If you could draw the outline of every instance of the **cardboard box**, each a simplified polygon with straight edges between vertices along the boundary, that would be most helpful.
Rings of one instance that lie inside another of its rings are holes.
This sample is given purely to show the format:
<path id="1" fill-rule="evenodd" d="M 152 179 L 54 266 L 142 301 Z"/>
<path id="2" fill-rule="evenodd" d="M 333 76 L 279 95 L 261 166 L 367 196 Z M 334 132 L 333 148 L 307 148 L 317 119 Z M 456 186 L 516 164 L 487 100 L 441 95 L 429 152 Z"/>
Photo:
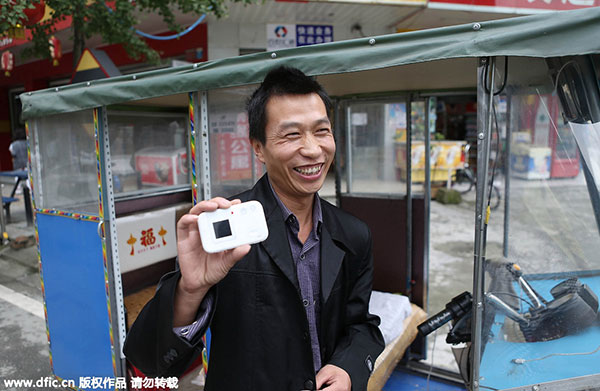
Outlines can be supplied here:
<path id="1" fill-rule="evenodd" d="M 463 153 L 465 141 L 432 141 L 430 143 L 430 166 L 431 172 L 430 176 L 432 182 L 448 181 L 458 168 L 464 168 L 465 163 Z M 411 153 L 412 183 L 419 183 L 425 181 L 425 146 L 423 141 L 414 141 L 411 145 Z M 399 141 L 396 145 L 396 157 L 397 179 L 402 180 L 406 180 L 406 143 Z"/>
<path id="2" fill-rule="evenodd" d="M 152 147 L 143 149 L 139 151 L 135 154 L 135 166 L 137 171 L 141 173 L 141 181 L 142 185 L 161 186 L 184 184 L 188 182 L 188 165 L 187 152 L 185 148 Z"/>
<path id="3" fill-rule="evenodd" d="M 551 149 L 547 147 L 542 147 L 532 146 L 521 143 L 517 143 L 512 146 L 512 154 L 510 159 L 512 176 L 525 179 L 546 179 L 550 178 L 551 157 Z"/>

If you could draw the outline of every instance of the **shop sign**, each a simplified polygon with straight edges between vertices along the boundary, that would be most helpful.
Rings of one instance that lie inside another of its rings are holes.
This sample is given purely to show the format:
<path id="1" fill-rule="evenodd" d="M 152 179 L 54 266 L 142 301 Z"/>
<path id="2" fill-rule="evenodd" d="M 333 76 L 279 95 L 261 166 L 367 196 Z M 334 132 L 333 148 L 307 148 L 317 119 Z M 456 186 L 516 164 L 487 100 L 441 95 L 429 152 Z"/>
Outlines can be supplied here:
<path id="1" fill-rule="evenodd" d="M 381 4 L 390 5 L 413 6 L 424 6 L 427 4 L 427 0 L 307 0 L 313 2 L 332 2 L 350 4 Z M 297 1 L 291 0 L 275 0 L 281 2 L 295 2 Z M 304 0 L 296 2 L 306 2 Z"/>
<path id="2" fill-rule="evenodd" d="M 215 120 L 210 124 L 211 132 L 213 139 L 211 144 L 216 145 L 216 169 L 218 181 L 227 181 L 248 179 L 252 177 L 252 148 L 249 141 L 248 136 L 249 127 L 247 114 L 243 111 L 238 113 L 225 113 L 220 115 L 214 116 Z M 255 165 L 259 165 L 258 160 Z"/>
<path id="3" fill-rule="evenodd" d="M 4 48 L 4 47 L 9 45 L 12 44 L 13 40 L 12 38 L 8 37 L 2 37 L 4 38 L 0 38 L 0 49 Z"/>
<path id="4" fill-rule="evenodd" d="M 175 207 L 161 210 L 119 218 L 116 221 L 119 256 L 121 264 L 120 267 L 122 273 L 137 269 L 157 262 L 175 257 L 177 253 L 175 230 Z"/>
<path id="5" fill-rule="evenodd" d="M 333 40 L 333 26 L 329 25 L 296 25 L 296 36 L 297 46 L 304 46 L 308 45 L 332 42 Z"/>
<path id="6" fill-rule="evenodd" d="M 524 14 L 548 11 L 564 10 L 568 10 L 593 7 L 600 5 L 600 0 L 430 0 L 428 7 L 436 9 L 446 9 L 453 10 L 508 13 L 513 13 Z"/>
<path id="7" fill-rule="evenodd" d="M 333 25 L 295 24 L 267 24 L 267 50 L 269 51 L 323 43 L 333 42 Z"/>
<path id="8" fill-rule="evenodd" d="M 17 39 L 13 37 L 7 36 L 5 36 L 0 38 L 0 50 L 8 49 L 9 48 L 24 44 L 28 42 L 26 39 Z"/>
<path id="9" fill-rule="evenodd" d="M 296 24 L 267 24 L 267 51 L 296 47 Z"/>

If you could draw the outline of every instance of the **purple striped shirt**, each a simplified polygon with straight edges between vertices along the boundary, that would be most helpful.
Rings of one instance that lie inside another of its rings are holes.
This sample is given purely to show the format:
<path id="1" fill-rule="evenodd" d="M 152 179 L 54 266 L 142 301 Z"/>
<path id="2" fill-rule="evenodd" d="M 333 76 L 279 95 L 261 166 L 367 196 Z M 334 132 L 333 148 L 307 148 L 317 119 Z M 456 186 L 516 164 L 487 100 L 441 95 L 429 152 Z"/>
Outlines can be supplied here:
<path id="1" fill-rule="evenodd" d="M 322 215 L 319 198 L 315 193 L 313 205 L 313 227 L 308 237 L 304 243 L 299 240 L 298 235 L 300 229 L 298 220 L 294 214 L 285 206 L 271 186 L 274 195 L 282 211 L 284 220 L 287 228 L 287 235 L 299 283 L 300 293 L 307 317 L 309 328 L 315 373 L 318 372 L 322 365 L 321 360 L 319 339 L 318 334 L 318 326 L 320 318 L 320 228 L 322 221 Z"/>
<path id="2" fill-rule="evenodd" d="M 173 328 L 174 333 L 181 337 L 182 337 L 191 342 L 199 330 L 206 328 L 209 320 L 209 316 L 214 302 L 214 289 L 210 289 L 207 293 L 200 305 L 198 312 L 198 318 L 191 324 L 185 326 L 177 327 Z"/>

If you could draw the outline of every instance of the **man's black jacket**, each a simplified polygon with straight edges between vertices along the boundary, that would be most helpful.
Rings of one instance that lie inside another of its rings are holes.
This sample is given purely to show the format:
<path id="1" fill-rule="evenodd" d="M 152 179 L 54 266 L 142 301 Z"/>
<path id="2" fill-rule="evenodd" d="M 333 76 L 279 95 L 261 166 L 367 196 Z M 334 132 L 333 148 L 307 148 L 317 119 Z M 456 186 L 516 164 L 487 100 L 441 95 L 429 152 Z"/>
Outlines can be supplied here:
<path id="1" fill-rule="evenodd" d="M 242 201 L 257 200 L 263 204 L 270 235 L 264 242 L 252 246 L 250 251 L 216 287 L 216 303 L 210 326 L 212 336 L 208 376 L 205 389 L 209 391 L 266 390 L 293 391 L 316 388 L 308 324 L 281 212 L 265 175 L 252 189 L 238 196 Z M 323 220 L 321 238 L 321 309 L 319 335 L 323 365 L 332 364 L 341 367 L 349 373 L 354 391 L 365 390 L 374 362 L 385 345 L 378 326 L 379 318 L 368 313 L 373 271 L 370 230 L 363 222 L 321 199 Z M 199 336 L 189 343 L 172 332 L 174 292 L 181 274 L 174 272 L 163 277 L 156 295 L 143 309 L 128 334 L 124 350 L 127 357 L 133 364 L 148 376 L 176 376 L 181 374 L 201 352 L 203 347 Z"/>

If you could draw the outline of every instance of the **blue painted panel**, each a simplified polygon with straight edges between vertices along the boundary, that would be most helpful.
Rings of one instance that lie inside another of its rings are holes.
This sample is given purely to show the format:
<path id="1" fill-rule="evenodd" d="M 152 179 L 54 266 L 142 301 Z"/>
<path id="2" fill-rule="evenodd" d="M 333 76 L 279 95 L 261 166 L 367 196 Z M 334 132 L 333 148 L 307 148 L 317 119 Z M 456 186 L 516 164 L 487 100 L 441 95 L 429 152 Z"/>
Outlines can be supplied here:
<path id="1" fill-rule="evenodd" d="M 394 370 L 382 390 L 385 391 L 464 391 L 466 388 L 459 385 L 450 384 L 436 379 L 432 377 L 429 380 L 424 376 L 414 373 L 404 372 L 406 371 Z"/>
<path id="2" fill-rule="evenodd" d="M 481 385 L 497 389 L 502 389 L 547 382 L 600 373 L 600 351 L 593 354 L 581 354 L 592 352 L 600 346 L 600 328 L 598 322 L 577 334 L 543 342 L 523 343 L 504 341 L 501 329 L 505 316 L 497 313 L 492 330 L 493 336 L 485 347 L 479 374 L 483 377 Z M 559 279 L 529 280 L 534 289 L 547 300 L 552 300 L 550 289 L 568 277 Z M 579 277 L 580 281 L 586 284 L 598 295 L 600 291 L 600 275 L 591 277 Z M 541 359 L 520 364 L 513 362 L 514 358 L 527 360 Z M 522 297 L 527 297 L 519 289 L 515 288 Z M 578 354 L 565 356 L 559 354 Z"/>
<path id="3" fill-rule="evenodd" d="M 57 216 L 37 214 L 37 220 L 47 313 L 54 373 L 64 379 L 73 379 L 78 385 L 80 377 L 93 376 L 114 378 L 109 329 L 109 318 L 105 285 L 102 244 L 97 232 L 98 223 Z"/>

